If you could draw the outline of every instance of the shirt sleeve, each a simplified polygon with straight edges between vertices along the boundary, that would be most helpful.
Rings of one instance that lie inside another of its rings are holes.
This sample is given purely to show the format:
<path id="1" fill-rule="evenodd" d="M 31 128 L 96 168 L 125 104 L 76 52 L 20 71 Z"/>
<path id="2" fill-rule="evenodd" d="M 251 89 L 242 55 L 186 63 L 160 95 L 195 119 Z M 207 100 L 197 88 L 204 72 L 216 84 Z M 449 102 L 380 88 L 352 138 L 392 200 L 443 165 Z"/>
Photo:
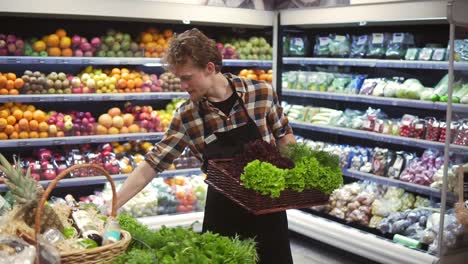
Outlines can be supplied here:
<path id="1" fill-rule="evenodd" d="M 288 120 L 283 111 L 283 107 L 279 103 L 278 97 L 275 91 L 270 87 L 271 92 L 272 96 L 271 104 L 267 113 L 267 123 L 275 138 L 278 139 L 288 134 L 292 134 L 293 132 Z"/>
<path id="2" fill-rule="evenodd" d="M 177 111 L 174 116 L 167 131 L 164 135 L 161 141 L 155 144 L 153 148 L 145 155 L 145 159 L 153 169 L 157 172 L 161 172 L 169 168 L 173 161 L 175 159 L 180 156 L 183 151 L 188 145 L 188 137 L 185 132 L 185 128 L 181 119 L 180 113 Z"/>

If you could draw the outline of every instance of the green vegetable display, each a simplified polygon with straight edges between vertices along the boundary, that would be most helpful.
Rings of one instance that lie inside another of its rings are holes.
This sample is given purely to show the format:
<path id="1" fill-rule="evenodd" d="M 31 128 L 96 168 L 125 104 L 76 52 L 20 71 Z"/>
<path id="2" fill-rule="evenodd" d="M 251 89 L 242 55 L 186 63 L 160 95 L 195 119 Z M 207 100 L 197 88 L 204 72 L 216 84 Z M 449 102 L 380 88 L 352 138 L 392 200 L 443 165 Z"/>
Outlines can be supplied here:
<path id="1" fill-rule="evenodd" d="M 240 177 L 240 178 L 245 187 L 249 189 L 253 189 L 259 192 L 263 195 L 267 195 L 269 194 L 271 198 L 276 198 L 280 196 L 280 192 L 286 188 L 284 174 L 285 170 L 278 168 L 271 164 L 266 162 L 262 162 L 258 160 L 255 160 L 247 164 L 244 169 L 244 173 Z"/>
<path id="2" fill-rule="evenodd" d="M 149 246 L 156 254 L 158 263 L 163 264 L 183 264 L 188 263 L 195 264 L 214 263 L 251 264 L 256 263 L 257 257 L 255 247 L 255 243 L 252 239 L 242 240 L 238 238 L 232 239 L 208 232 L 203 234 L 196 233 L 191 230 L 180 227 L 174 228 L 169 228 L 163 227 L 161 230 L 155 231 L 139 223 L 136 219 L 129 215 L 125 214 L 121 214 L 118 218 L 121 228 L 128 231 L 131 235 Z M 136 263 L 140 264 L 154 263 L 153 258 L 153 253 L 145 247 L 139 243 L 132 243 L 127 252 L 112 262 L 116 264 L 127 263 Z"/>
<path id="3" fill-rule="evenodd" d="M 339 158 L 336 156 L 323 151 L 317 151 L 310 149 L 306 144 L 291 144 L 282 151 L 282 155 L 292 160 L 295 164 L 294 169 L 280 169 L 271 164 L 257 160 L 251 162 L 244 168 L 244 172 L 240 178 L 245 187 L 259 192 L 264 195 L 270 195 L 271 198 L 276 198 L 280 196 L 281 192 L 286 189 L 291 189 L 301 193 L 305 189 L 317 189 L 327 194 L 329 194 L 343 183 L 342 173 L 339 164 Z"/>

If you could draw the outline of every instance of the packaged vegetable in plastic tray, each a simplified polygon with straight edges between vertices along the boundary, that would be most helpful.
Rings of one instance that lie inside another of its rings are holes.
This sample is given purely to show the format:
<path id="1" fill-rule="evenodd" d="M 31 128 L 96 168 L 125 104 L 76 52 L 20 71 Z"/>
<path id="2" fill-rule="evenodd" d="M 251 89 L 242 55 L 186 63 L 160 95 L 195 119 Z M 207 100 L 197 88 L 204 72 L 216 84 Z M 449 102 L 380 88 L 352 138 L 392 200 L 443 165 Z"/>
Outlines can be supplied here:
<path id="1" fill-rule="evenodd" d="M 369 44 L 368 50 L 366 54 L 366 57 L 371 58 L 383 58 L 386 52 L 386 47 L 391 35 L 387 33 L 373 33 L 371 36 L 371 40 Z"/>
<path id="2" fill-rule="evenodd" d="M 380 148 L 376 147 L 374 150 L 374 154 L 372 160 L 372 172 L 374 175 L 383 176 L 385 175 L 387 167 L 387 157 L 389 150 L 387 149 Z"/>
<path id="3" fill-rule="evenodd" d="M 309 49 L 309 42 L 307 37 L 305 36 L 289 36 L 288 55 L 291 56 L 302 56 L 300 57 L 306 56 L 307 53 Z"/>
<path id="4" fill-rule="evenodd" d="M 307 77 L 308 73 L 306 72 L 301 71 L 297 72 L 296 84 L 294 88 L 296 90 L 303 90 L 307 89 L 308 84 L 307 81 Z"/>
<path id="5" fill-rule="evenodd" d="M 408 48 L 405 56 L 405 60 L 409 60 L 413 61 L 417 59 L 419 54 L 420 50 L 419 48 Z"/>
<path id="6" fill-rule="evenodd" d="M 412 136 L 411 131 L 411 125 L 415 119 L 416 120 L 418 118 L 417 116 L 409 115 L 410 114 L 406 114 L 402 117 L 401 121 L 399 135 L 405 137 L 410 137 Z"/>
<path id="7" fill-rule="evenodd" d="M 345 89 L 350 82 L 351 80 L 351 76 L 349 75 L 339 75 L 341 76 L 336 76 L 329 87 L 328 88 L 328 92 L 344 93 L 345 91 Z"/>
<path id="8" fill-rule="evenodd" d="M 371 95 L 375 87 L 375 85 L 376 87 L 380 80 L 379 78 L 368 78 L 370 79 L 365 79 L 359 91 L 359 94 L 364 95 Z"/>
<path id="9" fill-rule="evenodd" d="M 393 33 L 391 38 L 389 42 L 388 41 L 387 49 L 385 54 L 387 58 L 392 59 L 402 59 L 405 55 L 407 51 L 408 48 L 414 45 L 414 38 L 412 34 L 408 33 Z"/>
<path id="10" fill-rule="evenodd" d="M 427 61 L 431 60 L 434 49 L 432 48 L 422 48 L 419 54 L 418 59 L 419 60 Z"/>
<path id="11" fill-rule="evenodd" d="M 296 86 L 296 84 L 298 76 L 298 72 L 296 71 L 289 71 L 287 74 L 287 88 L 290 89 L 294 89 Z"/>
<path id="12" fill-rule="evenodd" d="M 418 118 L 419 119 L 414 119 L 411 124 L 410 131 L 411 138 L 412 137 L 418 139 L 422 139 L 425 137 L 426 127 L 426 122 L 424 119 Z"/>
<path id="13" fill-rule="evenodd" d="M 360 92 L 360 90 L 364 81 L 367 77 L 367 75 L 354 75 L 345 89 L 345 93 L 348 94 L 359 94 Z"/>
<path id="14" fill-rule="evenodd" d="M 387 81 L 386 85 L 383 92 L 383 96 L 386 97 L 394 97 L 396 96 L 396 92 L 400 87 L 402 83 L 399 77 L 395 77 L 391 80 Z"/>
<path id="15" fill-rule="evenodd" d="M 317 85 L 319 89 L 319 91 L 324 92 L 325 92 L 332 82 L 334 78 L 334 74 L 325 72 L 319 72 L 317 78 Z"/>
<path id="16" fill-rule="evenodd" d="M 426 130 L 425 139 L 427 140 L 434 141 L 438 141 L 439 138 L 441 133 L 440 122 L 434 117 L 427 117 L 425 118 L 426 122 Z"/>
<path id="17" fill-rule="evenodd" d="M 453 142 L 455 144 L 464 146 L 468 146 L 468 120 L 464 120 L 458 128 L 454 139 Z"/>
<path id="18" fill-rule="evenodd" d="M 333 57 L 349 57 L 351 48 L 350 45 L 350 40 L 348 35 L 340 35 L 336 34 L 338 35 L 332 35 L 331 37 L 331 41 L 329 44 L 330 55 Z"/>
<path id="19" fill-rule="evenodd" d="M 361 129 L 369 131 L 373 131 L 374 129 L 376 120 L 380 118 L 384 118 L 387 116 L 379 109 L 374 109 L 370 107 L 369 107 L 366 112 L 365 115 L 365 119 L 362 125 Z"/>
<path id="20" fill-rule="evenodd" d="M 307 90 L 312 91 L 319 91 L 318 78 L 318 73 L 316 72 L 307 72 L 307 81 L 308 87 L 307 85 Z"/>
<path id="21" fill-rule="evenodd" d="M 445 48 L 437 48 L 435 49 L 434 50 L 431 59 L 433 61 L 441 61 L 445 60 L 445 56 L 446 50 Z"/>
<path id="22" fill-rule="evenodd" d="M 451 136 L 450 138 L 452 143 L 454 139 L 457 132 L 458 132 L 458 128 L 461 124 L 457 121 L 452 121 L 450 126 L 450 130 Z M 442 130 L 441 128 L 441 134 L 439 140 L 439 142 L 445 142 L 446 138 L 446 126 L 449 125 L 444 122 L 441 122 L 440 128 L 441 126 Z"/>
<path id="23" fill-rule="evenodd" d="M 399 151 L 395 153 L 395 157 L 389 164 L 387 173 L 387 177 L 395 179 L 399 178 L 400 174 L 403 170 L 405 168 L 406 162 L 405 155 L 407 154 L 403 151 Z"/>
<path id="24" fill-rule="evenodd" d="M 384 91 L 386 87 L 387 83 L 387 80 L 383 78 L 379 80 L 377 84 L 374 88 L 371 95 L 376 96 L 384 96 Z"/>
<path id="25" fill-rule="evenodd" d="M 316 40 L 314 47 L 314 56 L 319 57 L 325 57 L 330 56 L 330 50 L 329 45 L 331 41 L 331 38 L 328 36 L 318 36 L 317 35 Z"/>
<path id="26" fill-rule="evenodd" d="M 370 37 L 369 35 L 362 35 L 360 36 L 352 36 L 352 42 L 350 56 L 352 58 L 362 58 L 366 55 L 368 47 L 368 45 Z"/>
<path id="27" fill-rule="evenodd" d="M 408 79 L 401 85 L 400 85 L 396 92 L 396 97 L 399 98 L 413 99 L 417 99 L 419 100 L 421 95 L 420 95 L 424 87 L 420 82 L 419 80 L 415 79 Z"/>

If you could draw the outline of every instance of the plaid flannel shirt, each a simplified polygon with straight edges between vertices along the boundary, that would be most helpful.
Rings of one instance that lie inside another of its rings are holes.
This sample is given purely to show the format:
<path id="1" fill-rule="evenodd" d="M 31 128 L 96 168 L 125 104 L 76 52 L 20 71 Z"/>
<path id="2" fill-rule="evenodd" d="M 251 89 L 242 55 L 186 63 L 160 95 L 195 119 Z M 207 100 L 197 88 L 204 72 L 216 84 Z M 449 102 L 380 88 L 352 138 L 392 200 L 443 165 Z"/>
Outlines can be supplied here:
<path id="1" fill-rule="evenodd" d="M 162 140 L 155 144 L 154 148 L 146 154 L 145 159 L 156 172 L 161 172 L 168 168 L 172 163 L 182 152 L 188 146 L 196 157 L 202 161 L 202 152 L 205 145 L 217 139 L 213 132 L 225 132 L 247 124 L 248 118 L 237 100 L 228 116 L 214 106 L 205 98 L 199 103 L 195 103 L 189 100 L 182 104 L 176 111 L 169 127 Z M 257 125 L 264 141 L 275 144 L 276 140 L 287 134 L 292 133 L 292 129 L 289 124 L 278 101 L 276 93 L 269 84 L 262 81 L 258 81 L 241 78 L 231 74 L 224 74 L 227 78 L 231 79 L 239 96 L 243 101 L 248 114 Z M 203 121 L 199 113 L 199 106 L 205 115 Z M 204 129 L 203 122 L 205 122 L 206 130 Z"/>

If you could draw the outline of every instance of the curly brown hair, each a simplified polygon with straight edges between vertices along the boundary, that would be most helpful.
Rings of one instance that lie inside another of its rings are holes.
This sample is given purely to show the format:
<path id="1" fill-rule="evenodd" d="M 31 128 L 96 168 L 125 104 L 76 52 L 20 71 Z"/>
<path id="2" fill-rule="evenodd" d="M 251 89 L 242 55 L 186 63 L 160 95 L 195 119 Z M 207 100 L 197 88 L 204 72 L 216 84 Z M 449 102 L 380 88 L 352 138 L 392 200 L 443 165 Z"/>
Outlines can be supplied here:
<path id="1" fill-rule="evenodd" d="M 205 68 L 208 63 L 211 62 L 215 65 L 216 73 L 220 72 L 222 65 L 222 56 L 214 40 L 209 38 L 196 28 L 193 28 L 180 34 L 176 34 L 171 40 L 163 60 L 169 70 L 173 70 L 175 66 L 186 63 L 187 59 L 191 59 L 194 65 L 200 68 Z"/>

